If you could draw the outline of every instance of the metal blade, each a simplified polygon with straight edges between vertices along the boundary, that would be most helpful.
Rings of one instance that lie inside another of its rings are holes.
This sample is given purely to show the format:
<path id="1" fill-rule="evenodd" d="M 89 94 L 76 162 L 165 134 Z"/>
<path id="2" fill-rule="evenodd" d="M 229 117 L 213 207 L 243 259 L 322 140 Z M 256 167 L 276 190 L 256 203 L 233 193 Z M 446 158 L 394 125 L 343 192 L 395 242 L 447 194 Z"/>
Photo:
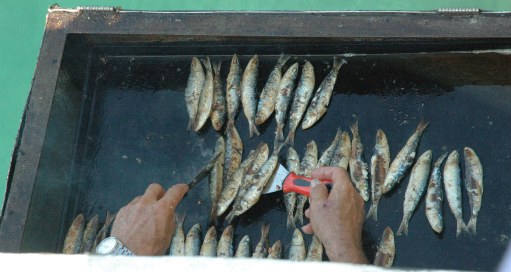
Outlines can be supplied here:
<path id="1" fill-rule="evenodd" d="M 273 193 L 274 192 L 282 190 L 282 185 L 285 179 L 289 174 L 289 172 L 285 167 L 280 164 L 279 164 L 277 170 L 274 175 L 263 190 L 263 194 Z"/>
<path id="2" fill-rule="evenodd" d="M 219 157 L 220 157 L 221 153 L 221 151 L 214 155 L 214 156 L 199 172 L 192 180 L 192 181 L 188 183 L 189 190 L 190 190 L 194 187 L 210 173 L 216 162 Z"/>

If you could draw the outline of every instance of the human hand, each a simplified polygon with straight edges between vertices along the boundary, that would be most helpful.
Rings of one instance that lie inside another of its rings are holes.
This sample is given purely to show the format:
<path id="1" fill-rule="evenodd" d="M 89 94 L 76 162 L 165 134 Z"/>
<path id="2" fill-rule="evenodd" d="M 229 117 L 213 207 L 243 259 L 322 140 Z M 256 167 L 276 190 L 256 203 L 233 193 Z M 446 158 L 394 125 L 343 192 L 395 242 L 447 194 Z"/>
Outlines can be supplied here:
<path id="1" fill-rule="evenodd" d="M 175 227 L 174 210 L 188 190 L 187 184 L 178 184 L 173 186 L 165 192 L 162 186 L 154 183 L 148 186 L 144 195 L 136 197 L 127 205 L 120 209 L 112 226 L 111 236 L 116 237 L 129 249 L 136 255 L 162 255 L 169 246 Z"/>
<path id="2" fill-rule="evenodd" d="M 310 219 L 310 223 L 302 227 L 303 231 L 308 234 L 314 233 L 322 242 L 325 248 L 328 257 L 332 261 L 359 263 L 367 263 L 367 259 L 363 253 L 361 239 L 362 227 L 364 219 L 364 201 L 352 185 L 348 173 L 344 169 L 336 167 L 324 167 L 316 169 L 312 173 L 312 178 L 332 181 L 332 188 L 329 194 L 325 185 L 318 181 L 311 182 L 310 207 L 305 212 L 305 216 Z"/>

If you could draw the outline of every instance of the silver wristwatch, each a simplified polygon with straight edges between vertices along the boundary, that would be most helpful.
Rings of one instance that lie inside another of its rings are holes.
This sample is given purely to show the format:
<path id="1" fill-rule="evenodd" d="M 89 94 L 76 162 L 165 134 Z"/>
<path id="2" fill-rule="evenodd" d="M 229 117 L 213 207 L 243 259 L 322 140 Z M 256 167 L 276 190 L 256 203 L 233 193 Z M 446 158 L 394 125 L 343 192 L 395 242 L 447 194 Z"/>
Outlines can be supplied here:
<path id="1" fill-rule="evenodd" d="M 98 254 L 105 255 L 134 255 L 120 240 L 114 237 L 108 237 L 99 243 L 96 249 L 96 253 Z"/>

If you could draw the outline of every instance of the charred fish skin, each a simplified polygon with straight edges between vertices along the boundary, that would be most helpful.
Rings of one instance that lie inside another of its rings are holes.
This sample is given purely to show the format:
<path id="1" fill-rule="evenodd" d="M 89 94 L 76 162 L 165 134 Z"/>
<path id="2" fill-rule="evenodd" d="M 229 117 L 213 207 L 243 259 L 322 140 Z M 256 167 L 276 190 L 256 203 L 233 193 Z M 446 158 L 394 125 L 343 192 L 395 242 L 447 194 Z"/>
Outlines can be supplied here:
<path id="1" fill-rule="evenodd" d="M 352 132 L 353 136 L 351 147 L 352 147 L 351 156 L 349 162 L 349 171 L 351 179 L 357 190 L 364 200 L 365 201 L 369 201 L 368 184 L 368 165 L 363 160 L 363 145 L 359 133 L 358 124 L 357 120 L 350 128 Z"/>
<path id="2" fill-rule="evenodd" d="M 270 259 L 281 259 L 282 251 L 282 246 L 280 240 L 278 240 L 268 249 L 268 253 L 267 258 Z"/>
<path id="3" fill-rule="evenodd" d="M 275 150 L 278 150 L 278 146 L 284 141 L 284 127 L 289 104 L 291 100 L 292 94 L 294 90 L 295 84 L 295 80 L 298 74 L 298 63 L 294 63 L 286 72 L 282 78 L 279 87 L 276 101 L 275 110 L 275 117 L 277 125 L 276 134 L 274 145 Z"/>
<path id="4" fill-rule="evenodd" d="M 195 119 L 197 114 L 199 102 L 201 94 L 202 89 L 205 81 L 205 76 L 203 68 L 201 63 L 197 57 L 193 57 L 192 60 L 190 70 L 190 74 L 188 78 L 187 85 L 185 89 L 185 100 L 189 116 L 188 131 L 192 130 Z"/>
<path id="5" fill-rule="evenodd" d="M 256 94 L 258 71 L 258 55 L 254 55 L 247 65 L 243 73 L 240 85 L 241 97 L 243 108 L 244 113 L 249 123 L 249 135 L 251 138 L 255 134 L 260 135 L 255 123 L 256 107 Z"/>
<path id="6" fill-rule="evenodd" d="M 221 65 L 221 61 L 213 62 L 213 71 L 214 75 L 213 86 L 214 86 L 213 91 L 213 103 L 211 115 L 211 120 L 212 124 L 216 131 L 220 131 L 224 125 L 226 113 L 226 99 L 224 91 L 222 89 L 221 77 L 220 73 Z"/>
<path id="7" fill-rule="evenodd" d="M 296 228 L 295 223 L 294 212 L 296 205 L 296 193 L 292 192 L 288 193 L 284 193 L 284 200 L 287 213 L 287 221 L 286 225 L 288 229 L 292 227 L 292 228 Z M 288 171 L 296 173 L 300 173 L 300 159 L 298 154 L 294 148 L 290 147 L 287 153 L 286 163 Z"/>
<path id="8" fill-rule="evenodd" d="M 217 234 L 216 230 L 214 226 L 212 226 L 208 231 L 205 236 L 200 251 L 200 256 L 206 256 L 215 257 L 217 253 L 217 245 L 218 243 L 217 238 Z"/>
<path id="9" fill-rule="evenodd" d="M 333 90 L 335 84 L 337 79 L 337 75 L 339 70 L 343 64 L 347 63 L 344 59 L 340 60 L 338 58 L 334 58 L 333 65 L 332 69 L 320 85 L 317 90 L 312 100 L 310 105 L 305 114 L 302 124 L 302 129 L 304 130 L 309 128 L 313 126 L 326 112 L 332 96 Z"/>
<path id="10" fill-rule="evenodd" d="M 190 229 L 186 237 L 185 242 L 185 246 L 184 255 L 187 256 L 198 256 L 200 252 L 201 244 L 201 229 L 200 224 L 197 223 Z"/>
<path id="11" fill-rule="evenodd" d="M 243 154 L 243 143 L 237 130 L 233 122 L 229 122 L 227 126 L 226 133 L 226 145 L 225 162 L 224 179 L 229 179 L 238 168 L 240 166 Z"/>
<path id="12" fill-rule="evenodd" d="M 289 131 L 285 143 L 291 146 L 295 145 L 294 144 L 294 140 L 297 128 L 306 110 L 313 93 L 315 84 L 315 77 L 314 68 L 309 61 L 305 61 L 302 71 L 301 77 L 297 86 L 291 107 L 290 115 L 289 120 Z"/>
<path id="13" fill-rule="evenodd" d="M 418 159 L 412 170 L 407 188 L 405 194 L 405 198 L 403 206 L 403 218 L 400 226 L 397 232 L 398 236 L 402 234 L 408 235 L 408 229 L 409 221 L 423 194 L 426 187 L 430 171 L 431 166 L 432 154 L 432 150 L 426 150 Z"/>
<path id="14" fill-rule="evenodd" d="M 97 245 L 103 240 L 107 237 L 110 227 L 114 220 L 116 215 L 115 213 L 113 214 L 111 213 L 107 210 L 106 218 L 104 223 L 100 230 L 99 230 L 94 242 L 91 253 L 92 252 L 96 252 Z"/>
<path id="15" fill-rule="evenodd" d="M 371 193 L 372 203 L 370 208 L 367 214 L 366 219 L 372 217 L 374 221 L 377 221 L 377 210 L 379 201 L 382 195 L 382 189 L 383 185 L 390 163 L 390 152 L 386 135 L 380 128 L 377 132 L 374 153 L 371 159 L 371 182 L 372 188 Z"/>
<path id="16" fill-rule="evenodd" d="M 336 135 L 334 139 L 327 149 L 325 150 L 318 161 L 317 165 L 318 169 L 320 167 L 330 166 L 331 163 L 333 159 L 335 151 L 336 150 L 340 140 L 341 140 L 341 136 L 342 132 L 339 128 L 336 133 Z"/>
<path id="17" fill-rule="evenodd" d="M 64 241 L 63 252 L 65 254 L 75 254 L 79 253 L 82 245 L 84 231 L 85 225 L 85 220 L 83 214 L 78 214 L 80 215 L 76 216 L 68 230 L 67 234 Z"/>
<path id="18" fill-rule="evenodd" d="M 351 155 L 351 140 L 348 132 L 344 131 L 345 132 L 342 132 L 340 140 L 336 150 L 335 150 L 330 166 L 340 167 L 346 170 L 348 170 L 349 162 Z"/>
<path id="19" fill-rule="evenodd" d="M 220 257 L 233 257 L 234 252 L 233 245 L 233 240 L 234 234 L 233 227 L 234 226 L 230 225 L 229 226 L 225 228 L 223 232 L 219 242 L 218 243 L 217 252 L 217 256 Z"/>
<path id="20" fill-rule="evenodd" d="M 431 171 L 430 176 L 429 183 L 426 196 L 426 215 L 429 222 L 432 228 L 435 232 L 440 233 L 443 231 L 443 219 L 442 212 L 443 202 L 443 198 L 442 179 L 441 166 L 444 160 L 447 155 L 447 151 L 438 158 L 433 167 Z"/>
<path id="21" fill-rule="evenodd" d="M 318 159 L 318 151 L 316 142 L 313 140 L 307 144 L 305 154 L 301 162 L 300 168 L 301 168 L 300 174 L 307 177 L 311 177 L 311 173 L 316 167 Z M 306 196 L 299 194 L 301 195 L 297 195 L 297 202 L 294 222 L 299 221 L 303 226 L 303 221 L 304 207 L 308 199 Z"/>
<path id="22" fill-rule="evenodd" d="M 392 266 L 395 255 L 395 244 L 393 230 L 388 227 L 386 227 L 383 233 L 374 261 L 374 265 L 388 268 Z"/>
<path id="23" fill-rule="evenodd" d="M 317 236 L 313 235 L 312 238 L 311 242 L 308 249 L 307 256 L 305 260 L 308 261 L 316 261 L 320 262 L 322 261 L 323 251 L 323 245 Z"/>
<path id="24" fill-rule="evenodd" d="M 245 235 L 240 241 L 236 250 L 235 257 L 238 258 L 248 258 L 251 256 L 250 247 L 250 239 L 248 235 Z"/>
<path id="25" fill-rule="evenodd" d="M 455 149 L 448 157 L 444 166 L 443 176 L 445 193 L 448 201 L 449 206 L 452 212 L 456 219 L 457 223 L 456 237 L 458 237 L 463 231 L 468 232 L 468 230 L 463 220 L 462 213 L 461 184 L 461 178 L 459 160 L 459 154 Z"/>
<path id="26" fill-rule="evenodd" d="M 261 237 L 256 247 L 252 256 L 252 258 L 266 258 L 269 246 L 269 235 L 270 225 L 268 224 L 264 224 L 261 228 Z"/>
<path id="27" fill-rule="evenodd" d="M 298 261 L 304 261 L 306 257 L 306 251 L 305 244 L 302 233 L 299 229 L 295 229 L 295 230 L 292 237 L 291 244 L 289 251 L 289 260 Z"/>
<path id="28" fill-rule="evenodd" d="M 183 224 L 185 217 L 185 215 L 176 215 L 176 228 L 172 238 L 170 247 L 169 256 L 184 256 L 185 252 L 185 236 L 183 228 Z"/>
<path id="29" fill-rule="evenodd" d="M 208 56 L 206 59 L 202 61 L 206 69 L 206 76 L 202 90 L 201 90 L 197 114 L 193 125 L 193 129 L 196 133 L 201 129 L 209 118 L 210 117 L 213 105 L 214 83 L 213 71 L 211 63 Z"/>
<path id="30" fill-rule="evenodd" d="M 227 115 L 229 123 L 234 123 L 239 108 L 240 102 L 240 95 L 241 97 L 239 86 L 240 88 L 241 74 L 241 70 L 239 60 L 236 54 L 234 54 L 231 61 L 229 73 L 227 77 L 226 84 Z"/>
<path id="31" fill-rule="evenodd" d="M 483 168 L 479 158 L 473 149 L 469 147 L 465 147 L 464 150 L 465 174 L 464 181 L 465 179 L 465 187 L 468 194 L 469 202 L 471 210 L 471 216 L 467 225 L 468 230 L 472 235 L 476 236 L 476 227 L 478 214 L 481 206 L 482 201 L 483 189 Z"/>
<path id="32" fill-rule="evenodd" d="M 86 226 L 84 231 L 83 238 L 82 246 L 80 252 L 84 253 L 91 252 L 93 247 L 94 242 L 97 235 L 99 223 L 99 215 L 97 214 L 92 218 L 90 219 Z"/>
<path id="33" fill-rule="evenodd" d="M 420 140 L 421 136 L 429 123 L 422 120 L 419 124 L 414 132 L 407 141 L 405 145 L 399 152 L 396 157 L 392 162 L 387 173 L 384 183 L 383 194 L 389 192 L 395 185 L 401 181 L 405 173 L 411 165 L 412 165 L 416 155 L 416 150 Z"/>
<path id="34" fill-rule="evenodd" d="M 209 176 L 209 190 L 211 201 L 211 210 L 209 218 L 210 223 L 216 223 L 217 219 L 217 211 L 219 199 L 222 192 L 223 183 L 224 177 L 225 150 L 225 141 L 223 137 L 219 137 L 216 143 L 215 148 L 215 154 L 221 154 L 214 166 Z"/>
<path id="35" fill-rule="evenodd" d="M 275 108 L 276 101 L 278 90 L 282 76 L 282 68 L 285 64 L 291 57 L 282 53 L 279 57 L 277 63 L 270 74 L 266 83 L 262 90 L 258 104 L 257 112 L 255 121 L 257 126 L 265 122 L 273 112 Z"/>
<path id="36" fill-rule="evenodd" d="M 268 145 L 263 142 L 258 145 L 256 150 L 256 154 L 252 163 L 244 170 L 241 185 L 238 191 L 234 204 L 234 206 L 240 203 L 241 199 L 245 194 L 248 189 L 254 184 L 254 178 L 261 167 L 266 161 L 268 159 L 269 149 Z"/>

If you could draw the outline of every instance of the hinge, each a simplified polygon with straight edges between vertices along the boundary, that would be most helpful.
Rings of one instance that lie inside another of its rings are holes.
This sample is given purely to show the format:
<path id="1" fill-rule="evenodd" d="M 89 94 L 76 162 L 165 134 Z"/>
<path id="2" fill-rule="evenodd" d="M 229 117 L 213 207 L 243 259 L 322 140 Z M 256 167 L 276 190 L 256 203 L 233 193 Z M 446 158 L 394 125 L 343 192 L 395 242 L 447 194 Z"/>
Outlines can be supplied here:
<path id="1" fill-rule="evenodd" d="M 481 11 L 481 9 L 477 8 L 441 8 L 437 10 L 437 13 L 449 15 L 475 15 L 480 13 Z"/>

